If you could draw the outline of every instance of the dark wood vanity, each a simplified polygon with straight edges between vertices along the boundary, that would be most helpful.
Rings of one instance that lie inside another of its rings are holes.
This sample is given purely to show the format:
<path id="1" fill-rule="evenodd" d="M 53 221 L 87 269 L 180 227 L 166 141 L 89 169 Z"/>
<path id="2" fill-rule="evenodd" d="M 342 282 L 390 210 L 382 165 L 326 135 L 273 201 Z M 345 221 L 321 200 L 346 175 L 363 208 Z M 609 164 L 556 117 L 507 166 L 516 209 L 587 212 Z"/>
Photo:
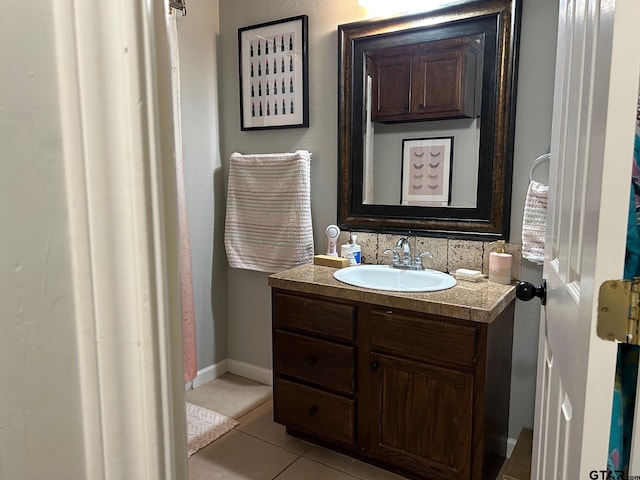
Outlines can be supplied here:
<path id="1" fill-rule="evenodd" d="M 508 421 L 514 305 L 512 286 L 472 286 L 463 293 L 459 286 L 447 291 L 407 295 L 367 290 L 342 285 L 331 277 L 333 268 L 306 266 L 271 276 L 272 300 L 274 395 L 274 419 L 287 427 L 289 433 L 343 452 L 408 477 L 427 479 L 494 479 L 505 457 Z M 477 288 L 479 306 L 465 305 L 462 297 L 473 295 L 473 288 Z"/>

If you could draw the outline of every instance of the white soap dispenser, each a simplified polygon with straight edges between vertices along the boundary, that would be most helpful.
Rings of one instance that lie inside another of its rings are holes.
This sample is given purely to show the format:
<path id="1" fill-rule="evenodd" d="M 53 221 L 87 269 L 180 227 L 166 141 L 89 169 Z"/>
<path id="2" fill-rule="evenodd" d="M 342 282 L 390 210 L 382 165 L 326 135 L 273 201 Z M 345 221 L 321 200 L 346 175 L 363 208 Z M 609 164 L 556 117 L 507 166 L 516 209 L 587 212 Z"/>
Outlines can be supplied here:
<path id="1" fill-rule="evenodd" d="M 512 255 L 505 252 L 504 247 L 506 242 L 504 240 L 500 240 L 496 242 L 497 244 L 496 251 L 490 253 L 489 264 L 489 281 L 502 284 L 511 284 L 512 278 Z"/>
<path id="2" fill-rule="evenodd" d="M 356 243 L 357 235 L 351 233 L 350 236 L 349 243 L 341 245 L 341 258 L 349 259 L 350 265 L 361 265 L 361 247 Z"/>

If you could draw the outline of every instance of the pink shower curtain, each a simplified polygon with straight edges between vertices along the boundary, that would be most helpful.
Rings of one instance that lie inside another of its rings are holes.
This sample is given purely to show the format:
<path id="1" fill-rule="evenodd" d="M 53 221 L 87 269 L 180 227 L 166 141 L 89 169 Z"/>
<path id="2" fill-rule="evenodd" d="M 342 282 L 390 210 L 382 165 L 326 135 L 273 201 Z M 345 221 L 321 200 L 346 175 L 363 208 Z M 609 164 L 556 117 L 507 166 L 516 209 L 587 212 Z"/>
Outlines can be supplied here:
<path id="1" fill-rule="evenodd" d="M 190 237 L 187 215 L 185 197 L 182 160 L 181 156 L 176 159 L 178 190 L 178 209 L 179 219 L 180 253 L 181 290 L 182 306 L 183 333 L 184 353 L 184 370 L 185 384 L 191 381 L 196 377 L 197 369 L 195 323 L 195 318 L 193 294 L 192 267 L 192 261 Z"/>
<path id="2" fill-rule="evenodd" d="M 173 91 L 173 100 L 177 188 L 179 225 L 180 263 L 182 311 L 184 362 L 184 380 L 186 384 L 196 378 L 197 370 L 195 319 L 193 290 L 191 245 L 186 205 L 182 152 L 180 97 L 179 58 L 176 13 L 174 9 L 169 16 L 167 23 L 171 61 Z"/>

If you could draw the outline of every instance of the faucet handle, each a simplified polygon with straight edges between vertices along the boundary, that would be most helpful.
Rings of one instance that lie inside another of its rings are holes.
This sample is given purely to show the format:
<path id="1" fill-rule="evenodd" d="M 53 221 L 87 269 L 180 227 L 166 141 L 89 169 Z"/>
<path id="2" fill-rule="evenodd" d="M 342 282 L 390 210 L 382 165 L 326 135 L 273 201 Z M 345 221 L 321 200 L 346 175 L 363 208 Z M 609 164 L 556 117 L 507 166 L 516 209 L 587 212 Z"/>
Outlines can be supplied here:
<path id="1" fill-rule="evenodd" d="M 393 254 L 392 261 L 391 265 L 395 265 L 399 263 L 400 259 L 398 252 L 395 250 L 389 249 L 387 249 L 383 251 L 383 255 L 386 254 L 391 253 Z"/>
<path id="2" fill-rule="evenodd" d="M 428 252 L 423 252 L 415 256 L 414 265 L 416 269 L 422 269 L 424 268 L 422 258 L 423 256 L 427 256 L 428 258 L 432 260 L 434 259 L 434 255 L 430 252 L 426 251 Z"/>

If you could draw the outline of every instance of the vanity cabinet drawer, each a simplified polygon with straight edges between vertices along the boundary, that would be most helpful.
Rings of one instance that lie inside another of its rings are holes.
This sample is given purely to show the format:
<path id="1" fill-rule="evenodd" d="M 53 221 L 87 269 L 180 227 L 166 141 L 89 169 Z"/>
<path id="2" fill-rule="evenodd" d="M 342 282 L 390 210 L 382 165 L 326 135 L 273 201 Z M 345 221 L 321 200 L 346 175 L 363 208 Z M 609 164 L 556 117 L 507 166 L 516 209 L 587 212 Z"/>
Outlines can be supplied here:
<path id="1" fill-rule="evenodd" d="M 273 298 L 273 322 L 275 328 L 289 329 L 329 336 L 337 339 L 353 341 L 355 329 L 355 307 L 343 304 L 279 293 L 274 293 Z"/>
<path id="2" fill-rule="evenodd" d="M 352 445 L 354 441 L 354 401 L 340 396 L 278 378 L 275 382 L 274 395 L 275 399 L 274 406 L 274 421 L 305 432 L 317 434 L 325 438 Z"/>
<path id="3" fill-rule="evenodd" d="M 408 357 L 456 366 L 473 367 L 476 360 L 477 351 L 477 328 L 470 326 L 464 326 L 447 322 L 416 317 L 385 311 L 373 311 L 371 315 L 371 343 L 372 349 L 392 352 Z"/>
<path id="4" fill-rule="evenodd" d="M 355 348 L 297 334 L 276 330 L 274 334 L 274 362 L 275 368 L 279 375 L 290 376 L 334 390 L 346 393 L 354 393 L 354 376 Z"/>

